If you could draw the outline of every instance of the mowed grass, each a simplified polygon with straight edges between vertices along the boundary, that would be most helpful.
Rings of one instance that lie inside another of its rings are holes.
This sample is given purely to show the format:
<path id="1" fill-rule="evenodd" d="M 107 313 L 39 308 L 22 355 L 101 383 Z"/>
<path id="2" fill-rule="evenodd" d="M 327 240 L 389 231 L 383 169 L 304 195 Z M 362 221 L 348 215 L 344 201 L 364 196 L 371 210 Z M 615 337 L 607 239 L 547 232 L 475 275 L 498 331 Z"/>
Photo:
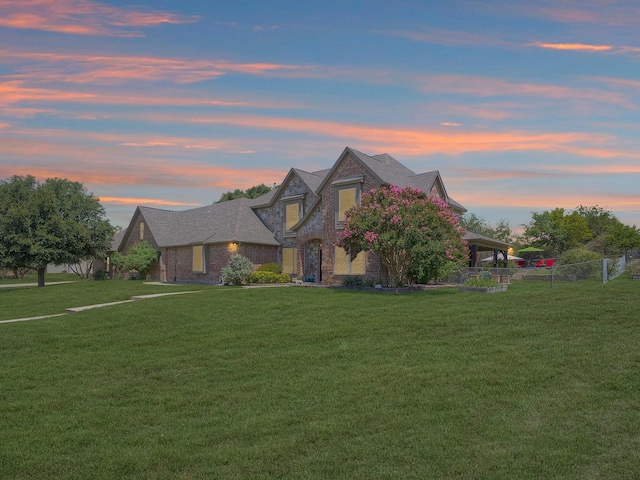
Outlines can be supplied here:
<path id="1" fill-rule="evenodd" d="M 640 282 L 622 278 L 605 284 L 583 283 L 553 288 L 533 282 L 513 283 L 506 294 L 460 293 L 451 288 L 401 296 L 297 287 L 253 289 L 205 287 L 197 294 L 153 299 L 49 319 L 0 325 L 0 478 L 130 479 L 195 478 L 305 479 L 436 478 L 635 478 L 640 470 L 640 349 L 639 303 Z M 111 289 L 133 282 L 86 282 L 55 286 L 61 296 L 74 289 L 76 298 L 93 288 Z M 30 294 L 26 289 L 10 293 L 17 297 Z"/>
<path id="2" fill-rule="evenodd" d="M 22 286 L 0 287 L 0 321 L 12 319 L 26 318 L 64 313 L 67 308 L 129 300 L 133 296 L 172 292 L 201 290 L 213 288 L 200 285 L 149 285 L 142 281 L 81 281 L 77 275 L 68 275 L 52 274 L 46 276 L 45 287 L 41 288 L 26 285 Z M 60 281 L 71 282 L 67 284 L 56 284 Z"/>

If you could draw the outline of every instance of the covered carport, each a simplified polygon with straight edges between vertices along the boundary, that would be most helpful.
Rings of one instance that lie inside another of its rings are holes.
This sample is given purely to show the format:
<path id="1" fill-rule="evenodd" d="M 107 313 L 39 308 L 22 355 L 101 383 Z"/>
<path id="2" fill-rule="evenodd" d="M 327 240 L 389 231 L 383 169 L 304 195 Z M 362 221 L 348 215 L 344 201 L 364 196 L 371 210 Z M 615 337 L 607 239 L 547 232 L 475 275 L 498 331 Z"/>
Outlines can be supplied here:
<path id="1" fill-rule="evenodd" d="M 469 248 L 469 267 L 478 267 L 481 259 L 488 255 L 480 252 L 490 252 L 493 256 L 492 266 L 498 268 L 499 256 L 503 259 L 508 258 L 508 251 L 510 244 L 470 231 L 467 231 L 463 237 Z M 500 260 L 503 267 L 507 266 L 507 260 Z"/>

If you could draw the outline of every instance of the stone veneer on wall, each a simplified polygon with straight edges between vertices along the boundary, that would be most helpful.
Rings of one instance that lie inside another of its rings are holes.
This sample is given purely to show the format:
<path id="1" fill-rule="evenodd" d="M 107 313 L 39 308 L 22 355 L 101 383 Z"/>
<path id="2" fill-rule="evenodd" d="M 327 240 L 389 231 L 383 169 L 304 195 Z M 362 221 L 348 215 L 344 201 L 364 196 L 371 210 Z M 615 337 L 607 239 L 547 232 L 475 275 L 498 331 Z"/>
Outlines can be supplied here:
<path id="1" fill-rule="evenodd" d="M 360 184 L 361 194 L 379 186 L 374 180 L 371 175 L 358 160 L 348 153 L 333 172 L 330 178 L 325 182 L 323 190 L 319 193 L 322 197 L 322 228 L 324 241 L 322 248 L 322 274 L 323 282 L 336 284 L 343 282 L 346 276 L 342 275 L 333 275 L 334 257 L 334 248 L 336 235 L 335 206 L 335 187 L 330 184 L 336 180 L 360 175 L 364 175 L 364 181 Z M 381 279 L 381 270 L 379 257 L 375 254 L 368 253 L 366 263 L 364 279 L 376 282 Z"/>
<path id="2" fill-rule="evenodd" d="M 276 201 L 272 206 L 266 207 L 255 208 L 254 211 L 274 235 L 276 239 L 281 243 L 282 247 L 299 247 L 299 242 L 297 236 L 284 236 L 285 216 L 285 203 L 280 199 L 294 196 L 303 195 L 303 215 L 307 214 L 317 197 L 306 185 L 296 173 L 292 173 L 276 194 Z M 277 259 L 272 261 L 282 264 L 281 249 L 279 251 Z"/>

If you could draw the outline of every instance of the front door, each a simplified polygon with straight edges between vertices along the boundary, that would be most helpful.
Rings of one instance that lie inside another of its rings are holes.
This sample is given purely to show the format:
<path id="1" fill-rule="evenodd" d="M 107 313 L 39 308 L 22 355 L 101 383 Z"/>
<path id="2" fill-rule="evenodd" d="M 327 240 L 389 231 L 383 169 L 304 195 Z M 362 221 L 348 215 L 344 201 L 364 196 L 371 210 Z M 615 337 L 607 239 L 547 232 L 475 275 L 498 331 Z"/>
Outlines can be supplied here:
<path id="1" fill-rule="evenodd" d="M 321 282 L 321 244 L 319 240 L 311 240 L 305 244 L 304 267 L 304 280 L 306 281 Z"/>

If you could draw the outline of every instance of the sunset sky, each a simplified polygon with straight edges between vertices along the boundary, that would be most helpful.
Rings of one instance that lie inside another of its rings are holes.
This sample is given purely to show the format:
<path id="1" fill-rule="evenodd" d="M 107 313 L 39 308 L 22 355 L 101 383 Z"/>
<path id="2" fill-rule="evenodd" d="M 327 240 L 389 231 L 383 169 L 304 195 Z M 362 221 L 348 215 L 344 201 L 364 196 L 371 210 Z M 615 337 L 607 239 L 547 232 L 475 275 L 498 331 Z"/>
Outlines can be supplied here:
<path id="1" fill-rule="evenodd" d="M 396 0 L 251 1 L 247 0 L 0 0 L 0 179 L 30 174 L 41 180 L 54 176 L 80 181 L 101 200 L 112 223 L 126 228 L 136 205 L 181 209 L 213 203 L 224 191 L 280 182 L 292 166 L 311 172 L 331 167 L 346 145 L 370 155 L 388 153 L 418 173 L 439 170 L 450 196 L 491 224 L 505 218 L 514 229 L 531 220 L 531 212 L 596 205 L 611 211 L 625 224 L 640 226 L 640 3 L 636 0 Z"/>

